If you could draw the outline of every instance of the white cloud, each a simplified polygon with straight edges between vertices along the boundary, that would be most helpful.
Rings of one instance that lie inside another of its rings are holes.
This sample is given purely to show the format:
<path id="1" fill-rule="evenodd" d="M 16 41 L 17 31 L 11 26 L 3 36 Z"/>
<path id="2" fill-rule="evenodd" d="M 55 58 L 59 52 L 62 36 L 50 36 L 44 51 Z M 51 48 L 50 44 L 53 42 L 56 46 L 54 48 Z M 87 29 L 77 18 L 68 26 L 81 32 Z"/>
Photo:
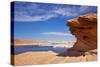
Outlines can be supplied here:
<path id="1" fill-rule="evenodd" d="M 77 11 L 76 13 L 74 8 L 76 7 L 67 7 L 55 6 L 51 9 L 49 10 L 45 9 L 41 8 L 43 9 L 39 8 L 39 4 L 31 4 L 27 6 L 26 7 L 22 5 L 23 6 L 17 6 L 19 5 L 18 3 L 15 7 L 15 13 L 14 11 L 15 16 L 14 14 L 15 18 L 13 19 L 16 21 L 45 21 L 55 17 L 62 16 L 67 16 L 65 17 L 72 16 L 76 16 L 77 15 Z"/>
<path id="2" fill-rule="evenodd" d="M 53 11 L 52 9 L 52 12 L 56 13 L 56 14 L 68 17 L 71 16 L 77 16 L 78 14 L 78 12 L 75 6 L 71 7 L 55 7 Z M 77 11 L 77 12 L 76 13 L 76 11 Z"/>
<path id="3" fill-rule="evenodd" d="M 76 12 L 75 13 L 73 9 L 73 12 L 71 8 L 55 8 L 49 11 L 42 9 L 35 9 L 36 11 L 36 13 L 34 11 L 33 10 L 33 14 L 35 14 L 37 13 L 37 15 L 29 15 L 32 14 L 32 10 L 31 12 L 30 10 L 31 13 L 29 14 L 26 12 L 16 12 L 15 15 L 15 19 L 13 20 L 18 21 L 45 21 L 55 17 L 58 17 L 60 14 L 60 16 L 64 16 L 68 17 L 71 16 L 75 16 L 79 14 Z M 39 13 L 43 14 L 42 15 L 38 15 L 38 14 Z"/>
<path id="4" fill-rule="evenodd" d="M 88 6 L 82 6 L 79 8 L 80 12 L 87 11 L 91 8 Z"/>
<path id="5" fill-rule="evenodd" d="M 69 33 L 65 33 L 61 32 L 45 32 L 40 34 L 45 35 L 51 35 L 62 36 L 73 36 Z"/>
<path id="6" fill-rule="evenodd" d="M 87 6 L 79 6 L 81 7 L 73 6 L 69 6 L 65 5 L 67 6 L 61 5 L 56 5 L 49 9 L 40 8 L 40 5 L 38 4 L 32 4 L 34 3 L 28 4 L 26 7 L 24 3 L 24 7 L 22 4 L 21 6 L 21 2 L 19 5 L 18 3 L 15 7 L 14 15 L 15 13 L 14 17 L 15 15 L 14 19 L 15 18 L 14 20 L 17 21 L 45 21 L 50 19 L 53 18 L 61 16 L 63 16 L 67 18 L 68 17 L 74 17 L 79 15 L 81 11 L 82 12 L 89 11 L 89 8 L 91 7 Z M 47 8 L 49 8 L 48 6 Z"/>
<path id="7" fill-rule="evenodd" d="M 17 18 L 13 19 L 16 21 L 43 21 L 47 20 L 56 16 L 55 14 L 45 14 L 43 15 L 38 15 L 34 16 L 24 15 L 18 15 L 20 16 L 16 15 Z"/>

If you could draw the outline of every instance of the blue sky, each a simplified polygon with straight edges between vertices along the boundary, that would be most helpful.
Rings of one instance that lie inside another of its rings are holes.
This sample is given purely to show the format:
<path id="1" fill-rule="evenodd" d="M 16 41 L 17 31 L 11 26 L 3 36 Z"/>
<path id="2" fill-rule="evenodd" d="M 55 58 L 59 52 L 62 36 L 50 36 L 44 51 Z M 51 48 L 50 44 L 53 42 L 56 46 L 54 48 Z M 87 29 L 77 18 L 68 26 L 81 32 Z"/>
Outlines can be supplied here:
<path id="1" fill-rule="evenodd" d="M 22 2 L 14 2 L 14 38 L 17 39 L 26 39 L 37 40 L 41 40 L 58 41 L 71 41 L 75 40 L 75 37 L 71 35 L 69 29 L 67 25 L 66 27 L 67 21 L 67 20 L 77 17 L 80 15 L 84 14 L 93 13 L 97 13 L 97 7 L 94 6 L 74 5 L 60 4 L 40 3 L 23 2 Z"/>

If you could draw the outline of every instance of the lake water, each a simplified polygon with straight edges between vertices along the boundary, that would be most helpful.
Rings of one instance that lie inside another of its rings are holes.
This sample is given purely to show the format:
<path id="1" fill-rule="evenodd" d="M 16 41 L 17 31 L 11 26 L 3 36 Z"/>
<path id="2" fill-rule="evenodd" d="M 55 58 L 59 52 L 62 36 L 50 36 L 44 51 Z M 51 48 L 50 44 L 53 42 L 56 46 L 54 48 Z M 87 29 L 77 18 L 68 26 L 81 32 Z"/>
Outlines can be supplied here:
<path id="1" fill-rule="evenodd" d="M 60 53 L 62 53 L 68 49 L 69 48 L 61 47 L 55 47 L 51 45 L 45 46 L 41 46 L 35 45 L 37 46 L 32 45 L 28 45 L 26 46 L 11 46 L 11 54 L 15 54 L 15 55 L 26 52 L 31 52 L 29 51 L 33 52 L 37 52 L 48 51 L 52 51 L 59 54 Z"/>

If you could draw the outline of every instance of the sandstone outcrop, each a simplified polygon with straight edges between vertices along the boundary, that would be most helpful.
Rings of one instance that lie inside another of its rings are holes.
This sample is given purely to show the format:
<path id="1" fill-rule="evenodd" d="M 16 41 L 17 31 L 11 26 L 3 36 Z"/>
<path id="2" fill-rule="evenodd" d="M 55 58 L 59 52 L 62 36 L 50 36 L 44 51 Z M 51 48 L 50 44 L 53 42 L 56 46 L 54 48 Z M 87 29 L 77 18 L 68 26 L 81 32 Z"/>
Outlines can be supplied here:
<path id="1" fill-rule="evenodd" d="M 97 15 L 95 14 L 84 14 L 86 15 L 82 15 L 77 18 L 69 20 L 68 19 L 68 24 L 67 24 L 69 27 L 69 29 L 74 36 L 75 36 L 77 40 L 73 47 L 69 49 L 66 53 L 68 55 L 80 55 L 85 54 L 83 53 L 90 50 L 94 50 L 97 49 Z"/>
<path id="2" fill-rule="evenodd" d="M 52 42 L 44 41 L 39 41 L 31 40 L 27 40 L 15 39 L 16 40 L 11 40 L 11 45 L 14 46 L 19 46 L 32 45 L 47 45 L 51 43 Z"/>

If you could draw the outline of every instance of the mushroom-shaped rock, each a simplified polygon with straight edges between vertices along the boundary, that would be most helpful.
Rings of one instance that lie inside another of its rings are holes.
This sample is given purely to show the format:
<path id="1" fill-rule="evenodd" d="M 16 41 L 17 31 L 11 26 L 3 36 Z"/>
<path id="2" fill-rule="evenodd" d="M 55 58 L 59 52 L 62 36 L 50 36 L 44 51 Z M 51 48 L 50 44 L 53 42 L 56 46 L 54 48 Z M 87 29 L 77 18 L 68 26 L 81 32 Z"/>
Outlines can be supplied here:
<path id="1" fill-rule="evenodd" d="M 79 55 L 83 54 L 83 52 L 91 50 L 97 49 L 97 15 L 95 14 L 84 14 L 86 15 L 82 15 L 74 19 L 68 20 L 67 26 L 68 24 L 69 28 L 69 29 L 74 36 L 75 36 L 77 40 L 73 47 L 69 49 L 66 53 L 68 55 Z"/>

